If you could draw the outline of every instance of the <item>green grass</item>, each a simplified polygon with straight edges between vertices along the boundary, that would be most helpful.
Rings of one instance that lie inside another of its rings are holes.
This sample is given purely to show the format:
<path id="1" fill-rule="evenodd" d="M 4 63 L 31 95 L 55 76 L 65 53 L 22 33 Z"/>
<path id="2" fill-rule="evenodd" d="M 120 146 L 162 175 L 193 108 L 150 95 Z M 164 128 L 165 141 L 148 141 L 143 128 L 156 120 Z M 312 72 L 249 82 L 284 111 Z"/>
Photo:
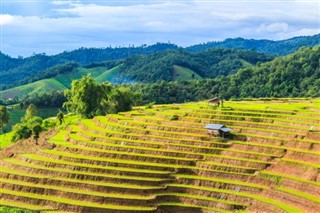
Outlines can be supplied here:
<path id="1" fill-rule="evenodd" d="M 275 189 L 291 194 L 314 202 L 320 204 L 320 200 L 318 196 L 312 195 L 308 193 L 306 193 L 302 191 L 298 191 L 293 189 L 287 188 L 281 186 L 277 186 L 276 188 L 275 186 Z"/>
<path id="2" fill-rule="evenodd" d="M 74 184 L 85 184 L 102 187 L 106 187 L 119 188 L 126 189 L 145 190 L 149 190 L 162 189 L 166 187 L 162 186 L 153 186 L 143 185 L 124 183 L 101 182 L 103 181 L 82 180 L 69 178 L 65 178 L 57 176 L 51 175 L 44 175 L 19 171 L 14 170 L 4 167 L 2 167 L 0 172 L 3 173 L 19 176 L 29 177 L 41 179 L 46 179 L 55 180 L 68 183 L 68 182 Z"/>
<path id="3" fill-rule="evenodd" d="M 103 73 L 106 69 L 105 67 L 98 67 L 94 68 L 87 69 L 83 68 L 78 68 L 71 72 L 61 74 L 53 78 L 55 79 L 65 86 L 66 88 L 70 88 L 71 86 L 71 82 L 74 80 L 80 79 L 80 78 L 89 74 L 93 77 L 96 77 Z"/>
<path id="4" fill-rule="evenodd" d="M 11 141 L 13 134 L 13 132 L 8 132 L 10 133 L 7 133 L 0 135 L 0 150 L 5 147 L 10 145 L 14 142 Z"/>
<path id="5" fill-rule="evenodd" d="M 16 97 L 20 99 L 21 99 L 27 96 L 31 96 L 37 94 L 45 93 L 49 93 L 53 91 L 55 91 L 67 89 L 67 87 L 55 79 L 45 79 L 43 80 L 37 81 L 32 83 L 20 86 L 6 90 L 0 91 L 0 96 L 7 99 L 10 98 L 14 99 Z"/>
<path id="6" fill-rule="evenodd" d="M 202 77 L 194 71 L 188 68 L 176 65 L 173 65 L 173 74 L 172 79 L 175 81 L 182 81 L 196 79 L 202 79 Z"/>
<path id="7" fill-rule="evenodd" d="M 296 208 L 276 200 L 266 197 L 255 194 L 253 194 L 245 192 L 237 192 L 232 190 L 218 189 L 211 187 L 200 186 L 181 184 L 168 184 L 168 186 L 180 187 L 193 189 L 210 191 L 215 192 L 225 193 L 234 195 L 239 196 L 251 198 L 259 201 L 265 203 L 275 206 L 282 209 L 287 212 L 294 213 L 305 213 L 301 210 Z"/>
<path id="8" fill-rule="evenodd" d="M 114 67 L 111 69 L 105 71 L 101 74 L 100 75 L 95 77 L 96 80 L 101 83 L 102 82 L 106 82 L 106 81 L 110 82 L 114 82 L 115 81 L 120 69 L 120 65 L 119 65 L 115 67 Z"/>
<path id="9" fill-rule="evenodd" d="M 124 167 L 116 166 L 103 166 L 90 164 L 82 163 L 78 163 L 62 160 L 58 160 L 40 156 L 39 155 L 31 154 L 24 154 L 23 156 L 29 159 L 40 161 L 46 163 L 53 163 L 62 165 L 66 165 L 79 167 L 97 169 L 102 169 L 107 171 L 105 172 L 112 171 L 119 171 L 128 172 L 141 173 L 160 174 L 170 174 L 170 172 L 168 171 L 149 170 L 145 169 L 140 169 Z"/>
<path id="10" fill-rule="evenodd" d="M 150 200 L 155 198 L 155 196 L 143 196 L 131 194 L 127 194 L 123 193 L 122 194 L 116 193 L 105 193 L 97 191 L 92 191 L 74 188 L 72 188 L 65 186 L 61 186 L 47 185 L 39 183 L 33 183 L 16 180 L 0 178 L 0 182 L 9 184 L 13 185 L 17 185 L 26 187 L 37 188 L 53 190 L 65 192 L 69 192 L 77 194 L 82 194 L 95 196 L 113 198 L 120 199 L 124 199 L 143 200 Z"/>
<path id="11" fill-rule="evenodd" d="M 264 170 L 259 172 L 262 174 L 270 175 L 275 176 L 276 176 L 289 179 L 299 182 L 301 182 L 313 185 L 320 187 L 320 182 L 319 182 L 308 180 L 301 178 L 295 176 L 282 173 L 273 172 L 271 171 Z"/>
<path id="12" fill-rule="evenodd" d="M 242 186 L 246 186 L 256 188 L 263 189 L 267 189 L 270 187 L 264 185 L 256 184 L 248 182 L 239 181 L 235 180 L 224 179 L 220 178 L 209 177 L 194 175 L 174 174 L 176 175 L 173 175 L 177 178 L 191 179 L 194 180 L 203 180 L 207 181 L 218 182 L 230 184 Z"/>
<path id="13" fill-rule="evenodd" d="M 28 204 L 20 202 L 15 201 L 11 201 L 3 199 L 0 199 L 0 212 L 3 213 L 32 213 L 40 211 L 53 210 L 52 208 L 48 207 L 44 207 L 44 206 Z"/>
<path id="14" fill-rule="evenodd" d="M 25 114 L 26 109 L 14 109 L 8 111 L 9 113 L 9 121 L 4 130 L 6 132 L 7 132 L 11 131 L 13 126 L 17 123 L 19 123 L 21 119 Z M 44 119 L 51 117 L 56 116 L 59 110 L 58 108 L 38 108 L 37 111 L 37 115 L 43 118 Z"/>
<path id="15" fill-rule="evenodd" d="M 14 159 L 7 158 L 2 160 L 11 164 L 20 166 L 25 168 L 29 168 L 42 170 L 51 171 L 58 173 L 63 173 L 74 174 L 91 176 L 98 177 L 102 177 L 122 180 L 137 180 L 142 181 L 157 182 L 169 180 L 171 180 L 167 178 L 159 178 L 140 176 L 136 176 L 130 175 L 132 176 L 124 175 L 118 175 L 107 173 L 100 173 L 83 171 L 79 171 L 62 168 L 57 167 L 51 168 L 52 167 L 47 167 L 35 164 L 31 164 L 26 162 L 20 161 L 18 161 Z M 67 161 L 65 165 L 69 165 L 67 163 Z M 134 170 L 137 172 L 140 170 Z M 140 173 L 145 174 L 145 173 L 140 172 Z M 49 162 L 51 161 L 47 161 L 45 162 Z"/>
<path id="16" fill-rule="evenodd" d="M 72 205 L 87 207 L 91 207 L 104 209 L 115 210 L 125 210 L 146 211 L 152 211 L 156 209 L 154 207 L 134 206 L 117 205 L 111 204 L 103 204 L 90 202 L 88 201 L 84 202 L 80 200 L 76 200 L 68 198 L 63 198 L 59 196 L 52 196 L 40 194 L 31 193 L 14 191 L 9 190 L 5 189 L 1 189 L 1 194 L 6 194 L 28 198 L 31 198 L 41 200 L 47 200 L 52 201 L 58 203 L 62 203 Z"/>

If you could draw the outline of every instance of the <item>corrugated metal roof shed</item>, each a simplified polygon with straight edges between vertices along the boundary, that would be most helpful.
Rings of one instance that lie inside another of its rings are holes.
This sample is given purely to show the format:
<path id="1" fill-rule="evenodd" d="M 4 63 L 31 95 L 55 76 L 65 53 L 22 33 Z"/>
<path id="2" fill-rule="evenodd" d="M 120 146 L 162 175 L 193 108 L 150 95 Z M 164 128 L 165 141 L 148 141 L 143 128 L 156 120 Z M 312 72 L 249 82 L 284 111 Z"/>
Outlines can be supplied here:
<path id="1" fill-rule="evenodd" d="M 221 124 L 208 124 L 204 127 L 207 129 L 219 130 L 220 129 L 225 126 Z"/>
<path id="2" fill-rule="evenodd" d="M 204 127 L 207 129 L 212 130 L 220 130 L 224 132 L 230 132 L 231 130 L 231 129 L 226 127 L 222 124 L 208 124 Z"/>

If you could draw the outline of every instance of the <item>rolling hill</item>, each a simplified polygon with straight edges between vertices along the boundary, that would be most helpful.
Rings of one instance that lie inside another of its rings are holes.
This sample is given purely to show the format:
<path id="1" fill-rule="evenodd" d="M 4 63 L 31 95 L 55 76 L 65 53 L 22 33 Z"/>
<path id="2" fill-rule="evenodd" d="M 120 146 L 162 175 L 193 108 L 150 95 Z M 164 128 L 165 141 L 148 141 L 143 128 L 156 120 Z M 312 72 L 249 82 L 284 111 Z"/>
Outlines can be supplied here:
<path id="1" fill-rule="evenodd" d="M 7 89 L 13 86 L 18 86 L 25 82 L 30 81 L 30 77 L 36 75 L 44 70 L 60 64 L 64 64 L 70 62 L 76 62 L 81 66 L 95 62 L 109 61 L 112 60 L 126 59 L 136 55 L 144 55 L 171 50 L 184 50 L 190 52 L 198 52 L 207 50 L 211 48 L 227 48 L 247 50 L 253 50 L 270 55 L 281 56 L 292 53 L 303 46 L 314 46 L 319 45 L 320 35 L 297 37 L 280 41 L 246 39 L 241 38 L 227 39 L 221 42 L 210 42 L 199 44 L 184 48 L 168 43 L 159 43 L 152 45 L 142 45 L 137 47 L 131 46 L 133 47 L 83 48 L 71 51 L 66 51 L 56 55 L 49 56 L 44 54 L 35 54 L 29 57 L 24 58 L 20 57 L 16 58 L 11 57 L 0 52 L 0 58 L 1 62 L 0 67 L 0 79 L 3 79 L 0 83 L 0 89 Z"/>
<path id="2" fill-rule="evenodd" d="M 315 212 L 320 208 L 320 176 L 319 172 L 320 156 L 320 119 L 317 115 L 320 111 L 319 99 L 281 99 L 265 101 L 261 100 L 236 102 L 226 101 L 221 109 L 203 102 L 168 105 L 156 105 L 151 109 L 137 107 L 134 111 L 82 120 L 64 129 L 50 131 L 43 134 L 37 146 L 32 139 L 19 142 L 1 151 L 0 170 L 1 203 L 2 206 L 16 207 L 41 212 L 163 212 L 183 212 L 187 213 L 214 212 L 286 212 L 290 213 Z M 204 128 L 207 123 L 220 123 L 232 128 L 232 137 L 227 139 L 209 136 Z"/>
<path id="3" fill-rule="evenodd" d="M 220 75 L 227 75 L 235 73 L 238 69 L 253 66 L 258 62 L 270 61 L 273 57 L 251 51 L 247 51 L 227 49 L 212 49 L 196 53 L 190 53 L 185 51 L 179 50 L 164 51 L 147 55 L 133 56 L 121 61 L 109 61 L 89 64 L 84 67 L 79 67 L 74 63 L 70 63 L 55 66 L 37 74 L 33 79 L 40 79 L 44 76 L 52 76 L 52 77 L 9 89 L 0 91 L 0 96 L 4 99 L 22 99 L 28 95 L 31 96 L 37 93 L 49 93 L 54 90 L 63 90 L 70 87 L 72 80 L 79 79 L 83 76 L 89 74 L 94 77 L 99 82 L 103 82 L 108 81 L 114 83 L 130 83 L 139 82 L 150 83 L 158 81 L 181 81 L 216 77 Z"/>
<path id="4" fill-rule="evenodd" d="M 303 46 L 311 47 L 315 46 L 320 45 L 320 34 L 310 36 L 304 36 L 296 37 L 284 40 L 275 41 L 269 40 L 257 40 L 253 39 L 235 38 L 230 38 L 223 41 L 215 42 L 209 42 L 201 44 L 194 45 L 186 48 L 187 50 L 192 51 L 200 51 L 205 50 L 211 48 L 233 48 L 249 50 L 255 50 L 255 51 L 271 55 L 280 56 L 284 56 L 292 53 L 296 51 Z"/>

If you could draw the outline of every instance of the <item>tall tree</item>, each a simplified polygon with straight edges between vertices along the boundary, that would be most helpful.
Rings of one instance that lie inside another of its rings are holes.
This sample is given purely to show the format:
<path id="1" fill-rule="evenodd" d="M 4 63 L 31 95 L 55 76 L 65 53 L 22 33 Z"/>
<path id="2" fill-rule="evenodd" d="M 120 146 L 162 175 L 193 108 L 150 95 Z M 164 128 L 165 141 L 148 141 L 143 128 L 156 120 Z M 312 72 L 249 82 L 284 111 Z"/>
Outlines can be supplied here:
<path id="1" fill-rule="evenodd" d="M 67 90 L 65 93 L 68 101 L 64 103 L 64 105 L 68 111 L 73 112 L 80 115 L 85 118 L 91 118 L 96 115 L 102 115 L 106 114 L 109 106 L 108 98 L 108 94 L 111 92 L 112 88 L 111 84 L 100 84 L 94 79 L 89 75 L 79 80 L 72 81 L 71 90 Z"/>

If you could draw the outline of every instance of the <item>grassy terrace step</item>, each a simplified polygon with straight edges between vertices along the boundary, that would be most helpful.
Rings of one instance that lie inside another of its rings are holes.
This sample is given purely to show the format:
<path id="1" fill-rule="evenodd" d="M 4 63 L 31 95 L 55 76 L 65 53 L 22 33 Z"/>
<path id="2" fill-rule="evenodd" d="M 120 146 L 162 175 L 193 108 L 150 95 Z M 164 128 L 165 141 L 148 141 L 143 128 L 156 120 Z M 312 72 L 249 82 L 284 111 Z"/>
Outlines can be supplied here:
<path id="1" fill-rule="evenodd" d="M 161 159 L 166 160 L 170 160 L 181 161 L 190 162 L 199 160 L 201 160 L 197 158 L 191 159 L 193 158 L 186 158 L 169 156 L 157 155 L 156 156 L 151 154 L 143 154 L 132 152 L 116 151 L 112 150 L 108 150 L 96 148 L 89 147 L 71 144 L 71 143 L 63 141 L 59 141 L 57 144 L 64 147 L 80 150 L 87 151 L 91 151 L 97 153 L 101 153 L 117 155 L 126 156 L 138 157 L 151 158 Z M 216 155 L 211 155 L 214 156 Z"/>
<path id="2" fill-rule="evenodd" d="M 198 113 L 211 114 L 213 113 L 218 114 L 243 115 L 253 116 L 257 116 L 258 115 L 262 117 L 268 117 L 272 118 L 274 117 L 279 118 L 277 117 L 294 118 L 292 117 L 300 119 L 299 118 L 315 120 L 320 122 L 320 119 L 316 117 L 312 114 L 309 116 L 302 116 L 297 113 L 286 114 L 280 113 L 261 112 L 252 112 L 233 110 L 209 110 L 197 109 L 199 110 L 194 110 L 192 111 Z"/>
<path id="3" fill-rule="evenodd" d="M 205 132 L 202 124 L 201 126 L 194 123 L 189 123 L 194 127 L 183 127 L 170 124 L 168 125 L 161 125 L 156 123 L 144 122 L 131 120 L 129 121 L 124 122 L 127 123 L 131 123 L 132 126 L 134 124 L 142 126 L 140 125 L 142 125 L 146 127 L 151 127 L 149 126 L 158 127 L 163 127 L 176 129 L 180 129 L 186 131 L 194 131 L 206 133 Z M 296 130 L 291 132 L 279 130 L 270 129 L 262 128 L 257 128 L 242 126 L 235 126 L 229 125 L 227 126 L 233 129 L 248 130 L 252 130 L 259 131 L 276 133 L 286 135 L 290 135 L 294 136 L 299 135 L 304 135 L 306 134 L 297 133 Z M 181 124 L 183 124 L 183 122 L 179 122 L 179 126 Z M 176 122 L 172 122 L 174 123 L 178 123 L 178 121 Z"/>
<path id="4" fill-rule="evenodd" d="M 158 167 L 162 168 L 175 169 L 188 169 L 215 172 L 233 174 L 247 175 L 251 176 L 252 174 L 243 173 L 237 172 L 232 172 L 221 170 L 219 170 L 207 169 L 195 166 L 189 166 L 177 164 L 171 164 L 155 163 L 136 161 L 125 160 L 119 159 L 110 159 L 95 157 L 90 157 L 82 155 L 63 153 L 65 152 L 61 152 L 55 151 L 47 150 L 43 153 L 46 153 L 58 156 L 68 157 L 76 160 L 80 160 L 82 159 L 87 160 L 91 160 L 105 162 L 114 162 L 119 164 L 134 165 L 139 165 L 153 168 L 149 170 L 151 171 L 164 171 L 162 170 L 158 170 L 159 168 Z M 210 165 L 214 165 L 220 167 L 233 168 L 237 169 L 241 169 L 254 171 L 258 170 L 256 168 L 230 165 L 222 163 L 210 162 Z M 42 160 L 46 158 L 41 156 Z M 25 156 L 30 158 L 30 156 L 24 155 Z M 37 156 L 33 158 L 37 159 Z M 146 169 L 145 169 L 143 170 L 150 171 Z"/>
<path id="5" fill-rule="evenodd" d="M 290 139 L 286 139 L 278 137 L 271 137 L 258 135 L 254 134 L 246 133 L 236 133 L 236 135 L 251 136 L 266 138 L 282 140 L 288 140 Z M 300 134 L 289 132 L 280 131 L 274 130 L 265 129 L 257 128 L 248 128 L 247 129 L 255 130 L 265 132 L 276 132 L 280 133 L 287 134 L 287 133 L 293 135 L 298 135 Z M 294 140 L 298 142 L 302 142 L 311 143 L 320 144 L 320 141 L 313 140 L 301 139 L 296 139 Z M 199 126 L 199 130 L 202 129 L 203 131 L 203 124 L 189 123 L 196 126 L 197 125 Z M 186 123 L 188 122 L 178 122 L 178 121 L 174 123 L 178 123 L 179 125 L 181 124 Z M 242 127 L 236 127 L 239 129 L 245 129 L 247 128 L 241 126 Z M 177 126 L 172 126 L 175 127 Z"/>
<path id="6" fill-rule="evenodd" d="M 48 167 L 35 164 L 31 164 L 27 162 L 20 161 L 10 158 L 6 158 L 8 159 L 1 159 L 5 162 L 15 165 L 21 166 L 25 168 L 29 168 L 42 170 L 47 171 L 53 171 L 59 173 L 77 174 L 82 175 L 98 177 L 103 177 L 116 179 L 133 180 L 137 180 L 154 182 L 158 182 L 171 180 L 173 179 L 165 178 L 159 178 L 151 177 L 127 175 L 117 175 L 106 173 L 99 173 L 82 171 L 78 171 L 69 169 L 65 169 L 54 167 Z"/>
<path id="7" fill-rule="evenodd" d="M 32 160 L 35 160 L 48 163 L 60 164 L 62 165 L 75 166 L 85 168 L 100 169 L 108 171 L 113 171 L 128 172 L 137 173 L 152 174 L 156 174 L 167 175 L 172 173 L 169 171 L 152 170 L 133 168 L 124 167 L 116 166 L 118 167 L 112 166 L 103 166 L 91 164 L 81 163 L 71 162 L 69 161 L 59 160 L 48 158 L 33 154 L 24 154 L 22 156 Z"/>
<path id="8" fill-rule="evenodd" d="M 305 134 L 300 134 L 296 132 L 292 132 L 276 130 L 271 129 L 259 128 L 254 128 L 243 126 L 231 126 L 229 125 L 227 126 L 235 129 L 250 130 L 252 130 L 259 131 L 268 133 L 271 132 L 287 135 L 293 135 L 291 136 L 299 135 L 303 135 Z M 205 123 L 212 123 L 217 121 L 215 120 L 221 120 L 219 119 L 207 119 Z M 183 117 L 183 119 L 185 119 L 190 120 L 190 117 Z M 194 119 L 202 119 L 202 121 L 204 121 L 203 118 L 193 118 Z M 172 113 L 172 115 L 168 115 L 169 117 L 173 115 Z M 198 124 L 193 124 L 196 125 Z M 192 116 L 191 118 L 192 120 Z M 200 126 L 199 127 L 200 129 Z M 203 127 L 202 128 L 203 130 Z"/>
<path id="9" fill-rule="evenodd" d="M 202 196 L 190 194 L 184 193 L 163 193 L 156 196 L 170 196 L 183 197 L 202 200 L 209 201 L 211 201 L 221 203 L 232 205 L 241 206 L 246 206 L 248 205 L 243 203 L 231 201 L 221 199 L 217 199 L 212 197 Z"/>
<path id="10" fill-rule="evenodd" d="M 320 169 L 320 164 L 312 163 L 307 162 L 293 159 L 285 158 L 281 158 L 281 161 L 287 162 L 291 163 L 298 164 L 305 166 L 314 167 L 312 168 Z"/>
<path id="11" fill-rule="evenodd" d="M 249 116 L 231 115 L 212 114 L 202 113 L 194 113 L 193 112 L 194 116 L 190 116 L 191 112 L 188 113 L 188 116 L 183 116 L 182 112 L 177 110 L 173 110 L 171 111 L 162 112 L 158 112 L 156 113 L 161 114 L 164 116 L 169 117 L 175 114 L 179 115 L 184 118 L 189 120 L 196 119 L 203 119 L 210 120 L 226 118 L 234 118 L 237 120 L 255 119 L 259 121 L 260 122 L 264 122 L 268 121 L 271 123 L 273 123 L 275 121 L 281 121 L 287 123 L 291 123 L 289 122 L 293 120 L 287 119 L 274 118 L 266 117 Z M 301 121 L 299 120 L 295 120 L 295 123 L 302 124 L 310 126 L 310 122 Z M 318 125 L 318 121 L 314 121 L 317 123 Z"/>
<path id="12" fill-rule="evenodd" d="M 186 158 L 163 156 L 159 155 L 155 156 L 144 154 L 133 153 L 127 152 L 112 151 L 95 148 L 88 147 L 76 145 L 71 144 L 67 142 L 60 141 L 58 144 L 63 146 L 80 150 L 92 151 L 111 154 L 125 155 L 136 156 L 154 158 L 166 159 L 184 161 L 193 161 L 202 160 L 198 158 L 193 159 L 191 158 Z M 226 156 L 213 154 L 201 154 L 202 156 L 209 157 L 219 158 L 235 160 L 242 161 L 265 164 L 274 164 L 271 162 L 258 160 L 246 158 L 239 158 L 230 156 Z M 194 153 L 190 152 L 186 154 L 192 154 Z M 178 152 L 180 151 L 175 151 Z"/>
<path id="13" fill-rule="evenodd" d="M 148 196 L 134 195 L 122 193 L 106 193 L 95 191 L 72 188 L 64 186 L 59 186 L 49 185 L 38 183 L 25 182 L 25 181 L 0 178 L 0 182 L 9 184 L 13 185 L 17 185 L 27 187 L 37 188 L 54 190 L 57 191 L 66 192 L 85 195 L 89 195 L 103 197 L 107 198 L 126 199 L 130 199 L 139 201 L 140 200 L 150 200 L 155 199 L 155 196 Z"/>
<path id="14" fill-rule="evenodd" d="M 166 124 L 170 123 L 170 127 L 173 124 L 178 124 L 179 128 L 188 129 L 190 128 L 193 130 L 198 130 L 202 127 L 203 130 L 203 124 L 201 124 L 202 126 L 197 128 L 195 127 L 194 126 L 199 126 L 199 124 L 191 122 L 183 121 L 185 122 L 176 121 L 172 122 L 152 116 L 146 116 L 148 115 L 141 117 L 134 117 L 137 119 L 123 120 L 124 121 L 131 122 L 135 122 L 139 121 L 141 125 L 145 124 L 146 125 L 150 124 L 150 122 L 143 122 L 138 120 L 142 119 L 146 119 L 155 123 L 159 122 L 162 123 L 162 125 L 159 124 L 159 126 L 167 126 L 168 125 L 163 125 L 163 122 L 167 123 Z M 216 122 L 220 123 L 224 123 L 230 125 L 233 123 L 245 124 L 259 126 L 263 126 L 260 128 L 272 127 L 270 128 L 276 127 L 286 129 L 286 130 L 290 129 L 293 130 L 289 132 L 291 132 L 299 130 L 304 131 L 308 131 L 309 129 L 310 128 L 303 127 L 291 126 L 287 126 L 279 124 L 272 123 L 272 124 L 256 122 L 246 121 L 229 120 L 225 119 L 215 119 Z M 120 120 L 124 117 L 119 114 L 115 115 L 112 115 Z M 174 128 L 178 128 L 178 126 L 174 126 Z M 185 126 L 188 125 L 187 127 L 182 127 Z M 191 128 L 190 125 L 194 127 Z"/>
<path id="15" fill-rule="evenodd" d="M 167 171 L 153 170 L 123 167 L 106 166 L 102 166 L 90 164 L 78 163 L 62 160 L 58 160 L 40 156 L 39 155 L 29 154 L 24 154 L 23 156 L 29 159 L 40 161 L 46 163 L 53 163 L 61 165 L 75 166 L 80 167 L 86 168 L 101 169 L 108 171 L 132 172 L 135 173 L 144 173 L 145 175 L 152 174 L 156 174 L 167 175 L 173 173 L 169 171 Z M 218 170 L 206 169 L 195 167 L 191 167 L 191 169 L 198 170 L 213 172 L 218 173 L 234 174 L 239 175 L 251 176 L 254 174 L 249 173 L 231 172 L 233 171 Z M 257 170 L 256 168 L 247 167 L 241 166 L 235 166 L 227 164 L 221 163 L 211 162 L 210 165 L 215 165 L 219 167 L 231 168 L 248 170 L 253 172 Z"/>
<path id="16" fill-rule="evenodd" d="M 68 198 L 62 198 L 57 196 L 41 195 L 33 193 L 29 193 L 23 192 L 13 191 L 5 189 L 1 189 L 0 195 L 1 194 L 6 194 L 16 196 L 29 198 L 41 200 L 46 200 L 58 203 L 61 203 L 71 205 L 81 206 L 85 207 L 94 208 L 113 210 L 124 210 L 145 211 L 153 211 L 157 208 L 153 207 L 133 206 L 116 205 L 110 204 L 103 204 L 90 202 L 88 201 L 84 202 L 80 200 L 76 200 Z"/>
<path id="17" fill-rule="evenodd" d="M 247 182 L 233 180 L 218 178 L 202 176 L 194 175 L 176 174 L 174 174 L 175 177 L 179 179 L 185 178 L 184 179 L 200 180 L 204 180 L 208 181 L 225 183 L 230 184 L 242 186 L 246 186 L 261 189 L 269 189 L 269 187 L 264 185 Z"/>
<path id="18" fill-rule="evenodd" d="M 259 173 L 273 176 L 277 176 L 278 177 L 290 179 L 295 181 L 309 184 L 320 187 L 320 182 L 313 181 L 304 179 L 303 178 L 299 178 L 295 176 L 289 175 L 282 173 L 280 173 L 264 170 L 260 171 Z"/>
<path id="19" fill-rule="evenodd" d="M 211 211 L 215 212 L 224 213 L 231 213 L 234 211 L 230 211 L 223 209 L 216 208 L 207 206 L 203 206 L 191 204 L 175 202 L 166 202 L 158 204 L 159 207 L 184 207 L 190 209 L 188 208 L 198 209 L 202 209 Z"/>
<path id="20" fill-rule="evenodd" d="M 104 139 L 103 143 L 104 142 L 126 142 L 135 144 L 140 145 L 138 144 L 149 145 L 154 145 L 154 147 L 165 146 L 172 145 L 170 146 L 195 148 L 200 149 L 200 148 L 210 150 L 210 149 L 215 150 L 215 148 L 213 147 L 209 147 L 210 145 L 225 146 L 230 146 L 231 144 L 232 143 L 220 142 L 216 142 L 212 141 L 212 142 L 203 141 L 203 143 L 201 142 L 197 142 L 202 144 L 197 145 L 199 146 L 193 145 L 183 144 L 177 143 L 173 140 L 172 144 L 164 141 L 165 142 L 158 142 L 148 141 L 148 139 L 144 140 L 134 139 L 130 139 L 118 137 L 110 137 L 95 133 L 81 131 L 78 133 L 80 133 L 91 138 L 91 140 L 94 140 L 98 138 L 100 139 Z M 141 137 L 141 135 L 131 135 L 125 134 L 128 136 Z M 72 137 L 76 140 L 79 138 L 74 138 L 74 137 L 75 136 L 71 135 L 69 136 Z M 204 143 L 207 146 L 203 146 Z M 80 137 L 82 136 L 78 136 L 76 137 Z"/>
<path id="21" fill-rule="evenodd" d="M 290 194 L 306 199 L 316 203 L 320 204 L 320 197 L 315 196 L 308 193 L 307 193 L 300 191 L 294 190 L 289 188 L 281 187 L 283 186 L 278 186 L 274 188 L 277 190 L 282 191 L 287 193 Z"/>
<path id="22" fill-rule="evenodd" d="M 270 148 L 277 149 L 286 150 L 296 152 L 304 153 L 312 155 L 316 155 L 320 156 L 320 153 L 318 152 L 311 151 L 300 149 L 292 148 L 284 146 L 278 146 L 274 145 L 262 144 L 250 142 L 236 141 L 231 141 L 235 144 L 240 144 L 250 146 L 257 146 Z"/>
<path id="23" fill-rule="evenodd" d="M 42 179 L 55 180 L 64 182 L 84 184 L 96 186 L 106 187 L 119 188 L 135 189 L 140 190 L 148 190 L 163 189 L 166 187 L 164 186 L 148 186 L 133 184 L 124 183 L 124 184 L 111 183 L 95 181 L 86 180 L 82 180 L 67 178 L 58 177 L 54 176 L 46 175 L 35 174 L 26 172 L 18 171 L 4 167 L 2 167 L 0 173 L 10 174 L 18 176 L 30 177 L 35 178 Z"/>
<path id="24" fill-rule="evenodd" d="M 126 130 L 129 129 L 137 131 L 146 131 L 146 129 L 140 128 L 139 127 L 122 125 L 118 123 L 111 122 L 106 119 L 106 117 L 98 117 L 99 121 L 100 122 L 104 125 L 110 127 L 122 128 L 122 130 Z M 170 131 L 171 132 L 161 130 L 149 129 L 147 130 L 151 133 L 149 134 L 154 133 L 168 134 L 172 135 L 181 136 L 186 137 L 184 136 L 195 137 L 206 137 L 206 135 L 201 134 L 197 134 L 191 133 Z"/>
<path id="25" fill-rule="evenodd" d="M 221 148 L 205 147 L 193 146 L 189 145 L 188 147 L 196 149 L 193 151 L 195 152 L 190 152 L 165 149 L 163 148 L 162 148 L 141 147 L 138 143 L 137 146 L 122 145 L 120 144 L 107 143 L 92 141 L 81 137 L 81 136 L 74 134 L 70 134 L 69 136 L 77 141 L 81 141 L 90 144 L 113 147 L 126 148 L 128 148 L 137 150 L 154 151 L 158 151 L 170 153 L 187 154 L 206 156 L 211 154 L 201 153 L 203 152 L 198 152 L 196 151 L 202 150 L 223 151 L 227 151 L 232 152 L 241 153 L 271 157 L 279 157 L 276 155 L 272 154 L 268 154 L 256 152 L 246 151 L 233 149 L 231 148 Z M 171 144 L 169 145 L 161 143 L 154 143 L 162 147 L 166 147 L 171 146 L 169 147 L 179 146 L 179 144 Z M 127 139 L 125 140 L 121 139 L 117 139 L 122 142 L 124 142 L 124 141 L 128 142 L 141 143 L 136 140 L 131 140 Z M 104 137 L 109 139 L 111 139 L 108 137 Z M 146 141 L 142 141 L 142 145 L 144 142 Z"/>
<path id="26" fill-rule="evenodd" d="M 90 120 L 83 121 L 83 123 L 88 128 L 94 132 L 94 131 L 98 131 L 100 133 L 109 134 L 107 135 L 114 134 L 118 134 L 125 135 L 128 137 L 146 137 L 164 140 L 175 141 L 184 142 L 201 143 L 211 145 L 211 144 L 224 145 L 228 145 L 228 143 L 221 142 L 217 142 L 205 140 L 194 140 L 188 139 L 174 138 L 161 136 L 149 135 L 145 135 L 128 133 L 124 133 L 120 131 L 110 131 L 100 127 L 94 126 L 93 127 L 94 123 Z"/>
<path id="27" fill-rule="evenodd" d="M 42 150 L 41 152 L 55 156 L 66 157 L 71 158 L 77 160 L 90 160 L 102 162 L 114 163 L 128 165 L 137 165 L 141 166 L 150 167 L 154 169 L 163 169 L 161 168 L 170 169 L 189 169 L 207 171 L 211 171 L 215 172 L 217 170 L 212 170 L 208 169 L 200 168 L 196 166 L 190 166 L 178 164 L 168 164 L 160 163 L 144 162 L 131 160 L 115 159 L 96 157 L 77 154 L 73 154 L 52 150 Z M 255 168 L 238 166 L 234 166 L 232 165 L 213 162 L 205 161 L 200 161 L 205 163 L 209 162 L 211 164 L 209 165 L 214 165 L 232 168 L 244 169 L 249 170 L 258 170 Z"/>
<path id="28" fill-rule="evenodd" d="M 238 196 L 250 198 L 257 200 L 261 202 L 266 203 L 270 205 L 275 206 L 287 212 L 298 213 L 303 213 L 303 211 L 294 207 L 288 205 L 279 201 L 266 197 L 260 195 L 248 193 L 246 192 L 237 192 L 232 190 L 218 189 L 210 187 L 200 186 L 191 185 L 185 184 L 168 184 L 168 186 L 175 187 L 185 188 L 190 189 L 203 190 L 207 191 L 224 193 Z"/>
<path id="29" fill-rule="evenodd" d="M 54 208 L 42 206 L 43 205 L 36 205 L 28 204 L 20 202 L 13 201 L 4 199 L 0 199 L 0 206 L 4 206 L 18 208 L 22 209 L 29 210 L 37 212 L 42 211 L 40 212 L 47 211 L 51 211 L 55 210 Z M 0 189 L 0 193 L 1 195 L 1 191 Z"/>

